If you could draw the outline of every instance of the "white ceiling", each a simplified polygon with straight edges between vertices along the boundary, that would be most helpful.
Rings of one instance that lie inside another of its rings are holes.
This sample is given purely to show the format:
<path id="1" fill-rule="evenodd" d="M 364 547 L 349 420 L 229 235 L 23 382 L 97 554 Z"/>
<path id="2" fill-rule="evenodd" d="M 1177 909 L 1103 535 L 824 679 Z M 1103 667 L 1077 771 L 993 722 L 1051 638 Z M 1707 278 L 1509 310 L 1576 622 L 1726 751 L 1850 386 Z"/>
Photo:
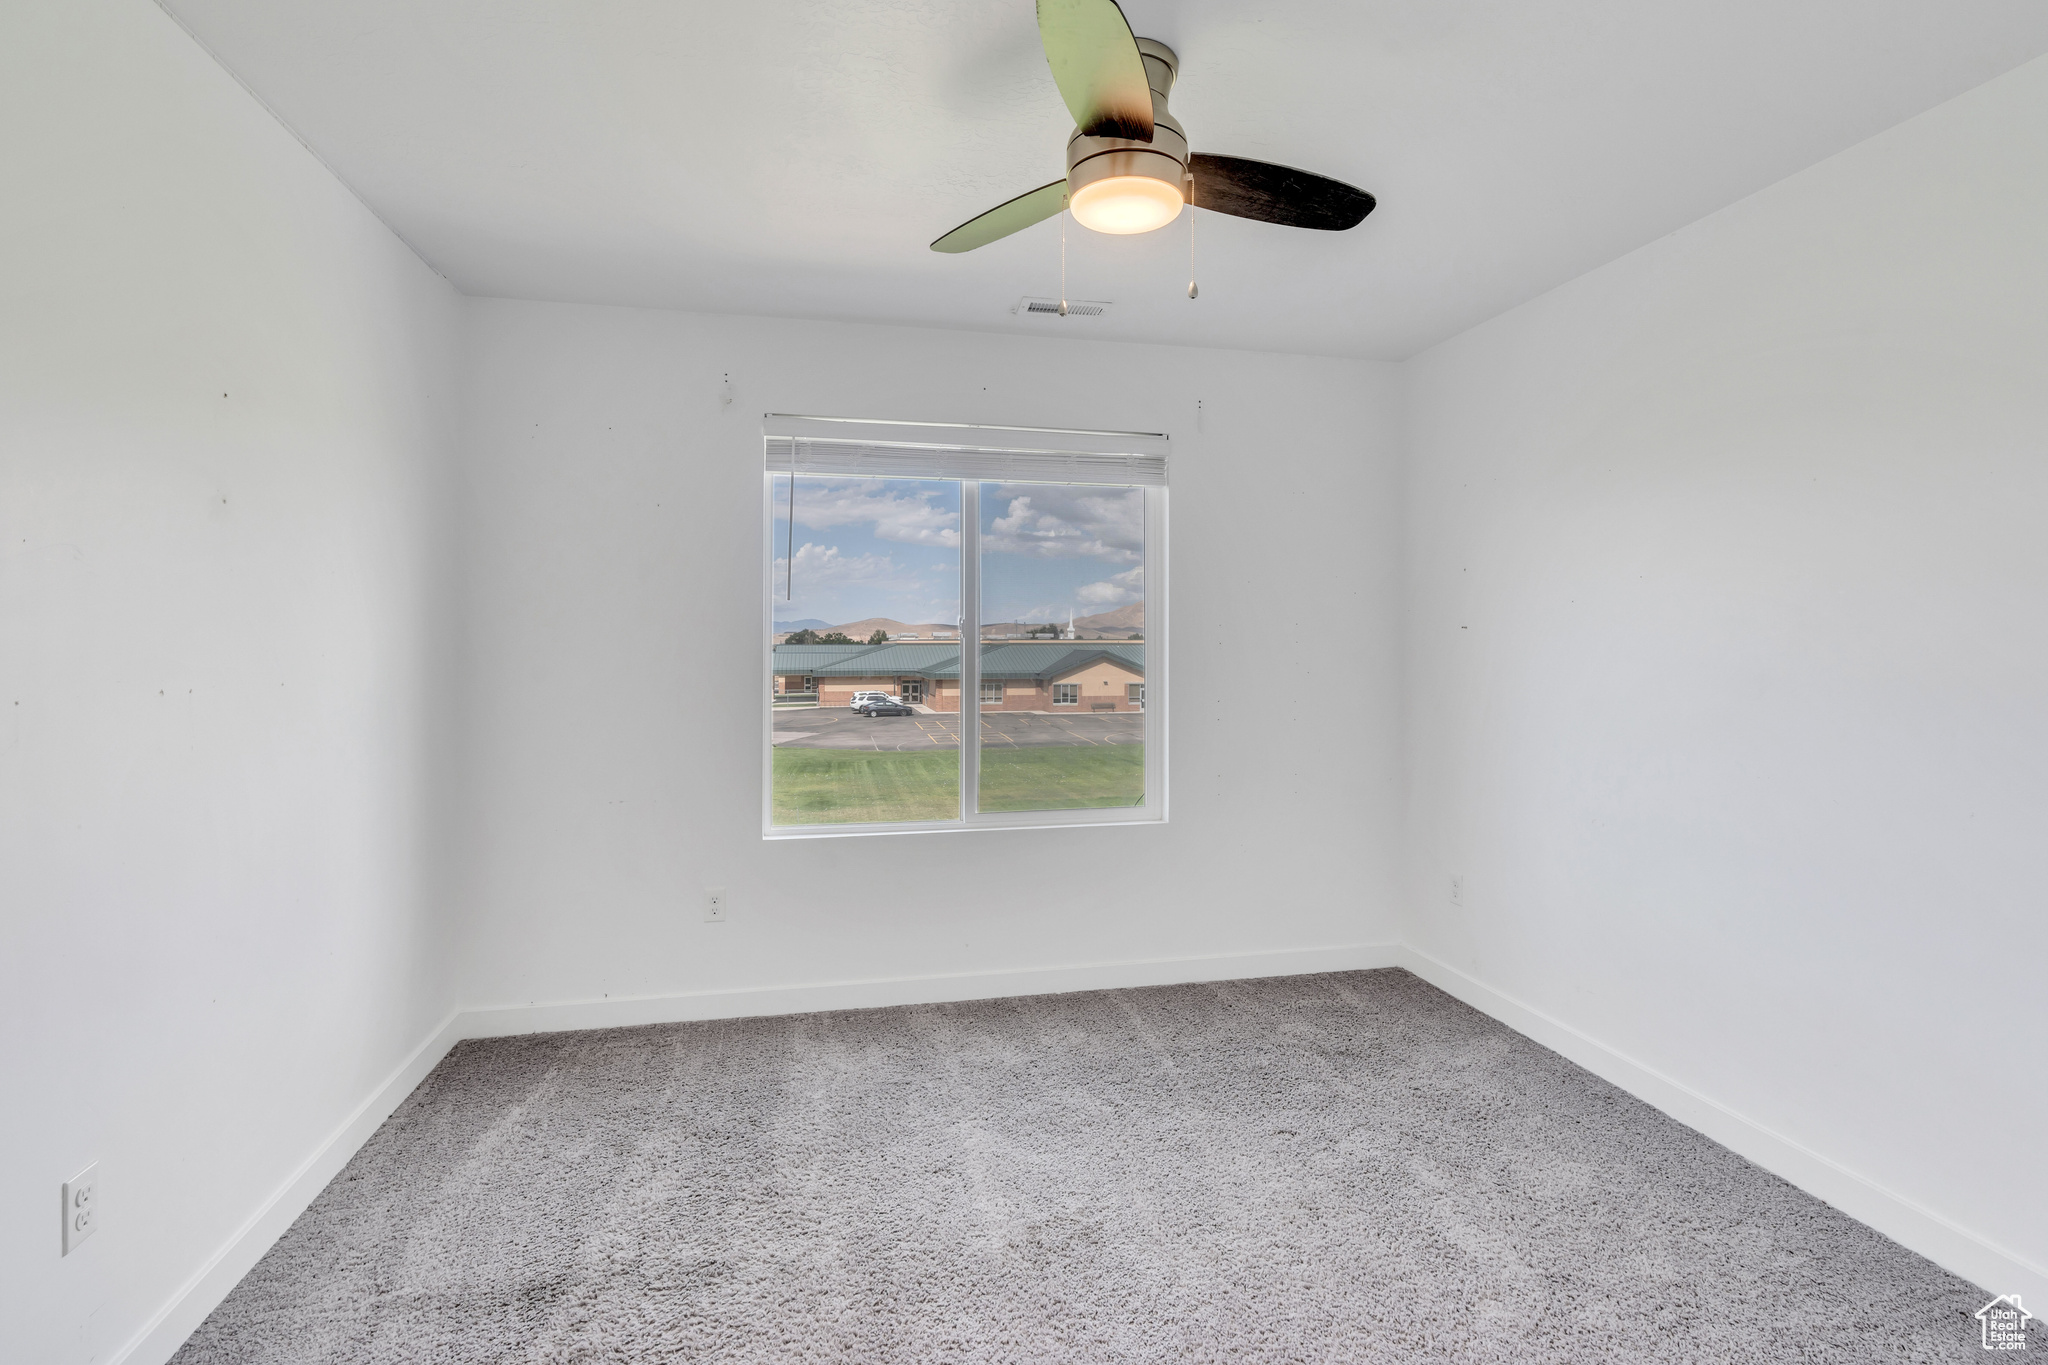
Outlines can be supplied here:
<path id="1" fill-rule="evenodd" d="M 1197 149 L 1296 164 L 1371 189 L 1381 206 L 1358 230 L 1328 235 L 1197 214 L 1198 302 L 1186 300 L 1187 225 L 1120 240 L 1069 228 L 1067 295 L 1115 302 L 1107 319 L 1014 319 L 1018 296 L 1060 292 L 1058 220 L 962 257 L 930 253 L 927 242 L 985 208 L 1059 176 L 1069 122 L 1038 44 L 1030 0 L 348 0 L 167 0 L 163 2 L 423 255 L 467 293 L 1402 358 L 2048 51 L 2048 4 L 2015 0 L 1128 0 L 1133 29 L 1174 46 L 1183 66 L 1172 104 Z"/>

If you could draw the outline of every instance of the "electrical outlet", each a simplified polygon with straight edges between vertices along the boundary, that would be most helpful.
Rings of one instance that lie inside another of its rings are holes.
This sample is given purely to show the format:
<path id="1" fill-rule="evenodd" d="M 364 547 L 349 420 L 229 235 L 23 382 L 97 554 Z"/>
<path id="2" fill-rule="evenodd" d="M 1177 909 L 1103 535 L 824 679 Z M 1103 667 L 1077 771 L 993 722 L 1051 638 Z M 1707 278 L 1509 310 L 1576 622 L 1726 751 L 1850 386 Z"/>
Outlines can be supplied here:
<path id="1" fill-rule="evenodd" d="M 99 1218 L 97 1190 L 97 1166 L 96 1162 L 62 1185 L 63 1216 L 62 1255 L 68 1255 L 97 1229 Z"/>
<path id="2" fill-rule="evenodd" d="M 728 903 L 726 889 L 720 888 L 706 888 L 704 922 L 709 923 L 723 923 L 727 921 Z"/>
<path id="3" fill-rule="evenodd" d="M 1464 876 L 1459 873 L 1452 873 L 1450 877 L 1449 897 L 1452 904 L 1462 906 L 1464 902 Z"/>

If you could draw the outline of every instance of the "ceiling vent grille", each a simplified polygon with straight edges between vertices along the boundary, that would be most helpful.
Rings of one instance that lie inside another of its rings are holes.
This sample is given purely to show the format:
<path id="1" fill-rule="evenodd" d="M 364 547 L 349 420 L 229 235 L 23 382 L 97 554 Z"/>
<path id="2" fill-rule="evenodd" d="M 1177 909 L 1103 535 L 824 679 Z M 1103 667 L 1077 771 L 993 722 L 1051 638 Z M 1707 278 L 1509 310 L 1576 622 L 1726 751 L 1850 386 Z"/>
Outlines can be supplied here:
<path id="1" fill-rule="evenodd" d="M 1046 298 L 1025 296 L 1010 311 L 1020 317 L 1058 317 L 1060 302 L 1057 298 Z M 1069 317 L 1100 317 L 1106 315 L 1113 305 L 1107 301 L 1069 299 L 1067 303 Z"/>

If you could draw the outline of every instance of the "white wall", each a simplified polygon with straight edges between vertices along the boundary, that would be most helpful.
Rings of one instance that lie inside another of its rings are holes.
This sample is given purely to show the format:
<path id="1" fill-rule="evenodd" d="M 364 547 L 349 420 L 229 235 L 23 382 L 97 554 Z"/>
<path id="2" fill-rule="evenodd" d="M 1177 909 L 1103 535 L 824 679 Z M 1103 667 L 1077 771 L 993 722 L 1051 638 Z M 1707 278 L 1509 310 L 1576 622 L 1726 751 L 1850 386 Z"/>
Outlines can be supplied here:
<path id="1" fill-rule="evenodd" d="M 136 0 L 41 0 L 0 10 L 0 122 L 8 203 L 0 225 L 0 1003 L 0 1339 L 23 1360 L 105 1359 L 134 1335 L 435 1028 L 446 1008 L 651 997 L 938 977 L 1212 956 L 1250 962 L 1396 937 L 2016 1255 L 2048 1262 L 2048 1194 L 2029 1160 L 2048 1115 L 2028 1069 L 2047 1029 L 2038 847 L 2046 846 L 2048 402 L 2048 64 L 2037 63 L 1400 367 L 1311 358 L 494 301 L 460 301 L 155 9 Z M 1170 825 L 764 843 L 758 836 L 759 415 L 765 411 L 1168 430 L 1174 435 Z M 103 1171 L 104 1230 L 59 1261 L 56 1184 L 94 1159 Z M 733 923 L 701 924 L 704 885 L 731 888 Z"/>
<path id="2" fill-rule="evenodd" d="M 1392 942 L 1396 934 L 1395 462 L 1388 432 L 1390 367 L 1338 360 L 500 301 L 466 303 L 468 365 L 465 480 L 465 906 L 462 1002 L 472 1007 L 759 988 Z M 771 412 L 1169 431 L 1174 439 L 1171 497 L 1171 822 L 1164 826 L 764 842 L 760 837 L 761 414 Z M 731 889 L 732 922 L 703 925 L 698 900 L 707 884 Z M 738 397 L 719 404 L 727 372 Z"/>
<path id="3" fill-rule="evenodd" d="M 455 296 L 155 7 L 139 0 L 32 0 L 0 9 L 0 562 L 0 1111 L 0 1357 L 41 1363 L 106 1359 L 147 1322 L 415 1046 L 448 1008 L 444 946 L 431 897 L 429 731 L 440 592 L 434 532 L 453 412 Z M 59 1181 L 100 1162 L 103 1226 L 75 1254 L 59 1259 Z"/>
<path id="4" fill-rule="evenodd" d="M 2036 1266 L 2048 1265 L 2048 1189 L 2040 1163 L 2048 1106 L 2038 1077 L 2048 1018 L 2043 860 L 2048 830 L 2048 60 L 2018 71 L 1424 354 L 1404 367 L 1408 453 L 1409 941 L 1429 954 Z M 1447 897 L 1452 872 L 1466 876 L 1462 908 Z"/>

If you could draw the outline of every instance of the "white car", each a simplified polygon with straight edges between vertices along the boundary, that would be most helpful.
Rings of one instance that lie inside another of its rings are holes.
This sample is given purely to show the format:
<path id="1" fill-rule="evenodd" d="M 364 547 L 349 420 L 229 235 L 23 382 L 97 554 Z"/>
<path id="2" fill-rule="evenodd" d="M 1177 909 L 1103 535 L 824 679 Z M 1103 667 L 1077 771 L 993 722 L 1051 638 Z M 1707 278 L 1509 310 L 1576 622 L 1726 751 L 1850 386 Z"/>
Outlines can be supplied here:
<path id="1" fill-rule="evenodd" d="M 860 691 L 853 693 L 849 703 L 849 709 L 857 711 L 865 704 L 871 701 L 893 702 L 897 699 L 887 692 L 875 691 Z"/>

